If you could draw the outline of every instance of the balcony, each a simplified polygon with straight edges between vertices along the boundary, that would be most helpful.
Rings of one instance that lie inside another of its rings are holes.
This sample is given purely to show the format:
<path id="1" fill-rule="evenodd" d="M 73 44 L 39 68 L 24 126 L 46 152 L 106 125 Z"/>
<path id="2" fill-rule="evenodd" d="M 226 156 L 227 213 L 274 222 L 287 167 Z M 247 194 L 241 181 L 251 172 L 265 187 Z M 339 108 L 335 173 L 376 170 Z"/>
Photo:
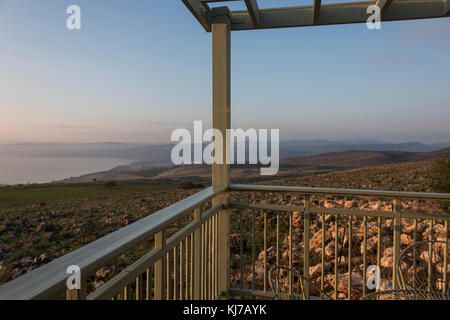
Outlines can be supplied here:
<path id="1" fill-rule="evenodd" d="M 382 271 L 382 290 L 399 288 L 400 281 L 397 270 L 401 250 L 424 237 L 445 241 L 446 245 L 441 250 L 442 258 L 439 262 L 442 272 L 440 290 L 449 292 L 449 270 L 441 267 L 448 266 L 448 226 L 450 215 L 441 209 L 436 212 L 418 212 L 425 201 L 433 204 L 433 208 L 444 208 L 441 203 L 450 200 L 450 194 L 427 193 L 256 185 L 232 185 L 219 189 L 208 188 L 145 218 L 93 242 L 7 283 L 0 287 L 0 299 L 60 299 L 64 297 L 68 299 L 171 300 L 211 300 L 225 298 L 243 298 L 274 299 L 268 280 L 268 272 L 273 265 L 286 265 L 301 272 L 317 286 L 304 288 L 308 299 L 321 299 L 315 288 L 319 287 L 336 299 L 358 299 L 370 292 L 363 280 L 368 276 L 366 272 L 369 265 L 380 266 Z M 145 253 L 98 287 L 94 285 L 90 276 L 102 268 L 114 263 L 118 257 L 137 247 L 150 244 Z M 77 265 L 81 270 L 81 290 L 67 290 L 68 266 Z M 288 295 L 296 284 L 286 272 L 283 290 Z M 380 208 L 359 208 L 356 203 L 378 203 Z"/>

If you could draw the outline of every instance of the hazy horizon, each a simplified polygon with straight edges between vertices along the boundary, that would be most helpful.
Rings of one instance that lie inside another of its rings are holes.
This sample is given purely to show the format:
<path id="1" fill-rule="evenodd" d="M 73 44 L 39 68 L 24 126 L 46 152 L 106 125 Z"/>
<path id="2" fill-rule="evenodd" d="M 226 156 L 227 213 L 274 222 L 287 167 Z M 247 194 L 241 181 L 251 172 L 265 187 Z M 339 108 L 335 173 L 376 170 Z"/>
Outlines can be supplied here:
<path id="1" fill-rule="evenodd" d="M 30 0 L 0 0 L 0 35 L 4 41 L 0 45 L 0 144 L 25 143 L 82 143 L 109 141 L 162 144 L 169 143 L 172 130 L 179 128 L 191 129 L 195 120 L 203 120 L 205 128 L 211 124 L 211 35 L 205 32 L 180 1 L 99 1 L 77 0 L 82 12 L 82 29 L 78 31 L 66 29 L 66 9 L 73 0 Z M 280 140 L 343 139 L 369 138 L 394 142 L 418 141 L 426 144 L 450 142 L 450 87 L 448 51 L 450 47 L 450 19 L 429 19 L 413 21 L 384 22 L 381 30 L 369 31 L 364 24 L 343 25 L 288 29 L 232 32 L 232 126 L 236 128 L 280 128 Z M 242 2 L 231 2 L 229 6 L 243 6 Z"/>

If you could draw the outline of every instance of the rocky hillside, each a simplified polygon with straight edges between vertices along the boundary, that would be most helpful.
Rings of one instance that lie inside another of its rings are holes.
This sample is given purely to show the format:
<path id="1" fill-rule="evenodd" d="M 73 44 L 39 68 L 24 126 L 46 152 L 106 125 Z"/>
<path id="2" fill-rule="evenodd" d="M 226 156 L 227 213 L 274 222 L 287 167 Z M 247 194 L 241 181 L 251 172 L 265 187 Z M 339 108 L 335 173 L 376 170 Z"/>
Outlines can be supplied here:
<path id="1" fill-rule="evenodd" d="M 180 200 L 198 190 L 177 190 L 172 186 L 139 182 L 119 182 L 117 186 L 108 187 L 98 183 L 77 185 L 10 187 L 0 189 L 0 283 L 8 281 L 94 240 Z M 430 173 L 434 161 L 425 161 L 394 164 L 282 179 L 264 183 L 289 185 L 389 190 L 432 191 L 433 179 Z M 326 216 L 326 262 L 325 289 L 331 294 L 337 282 L 340 298 L 346 297 L 346 283 L 348 277 L 347 258 L 349 235 L 348 221 L 342 218 L 336 231 L 334 225 L 334 217 Z M 391 211 L 391 203 L 387 200 L 351 198 L 317 197 L 312 199 L 313 206 L 354 208 Z M 268 252 L 262 250 L 262 212 L 256 214 L 257 229 L 256 248 L 256 277 L 258 289 L 262 284 L 262 262 L 265 254 L 271 266 L 274 262 L 274 226 L 277 214 L 268 212 L 269 231 Z M 352 250 L 353 254 L 352 281 L 355 287 L 354 298 L 360 297 L 362 284 L 361 255 L 362 219 L 354 218 L 352 224 Z M 144 243 L 141 247 L 119 258 L 117 262 L 100 270 L 89 279 L 92 286 L 97 287 L 144 253 L 152 243 Z M 323 222 L 321 216 L 314 216 L 311 225 L 311 242 L 312 256 L 310 273 L 314 283 L 319 284 L 321 272 L 320 266 L 321 236 L 319 231 Z M 390 286 L 389 270 L 392 263 L 392 221 L 383 218 L 382 235 L 382 266 L 385 277 L 383 285 L 386 289 Z M 302 196 L 281 197 L 276 194 L 243 193 L 231 195 L 236 199 L 252 203 L 267 202 L 292 205 L 304 205 Z M 239 220 L 235 211 L 232 215 L 231 232 L 232 253 L 231 260 L 233 286 L 239 287 L 241 279 L 239 272 L 240 248 Z M 249 287 L 252 277 L 251 214 L 244 214 L 244 273 L 242 279 L 244 285 Z M 301 214 L 293 214 L 293 243 L 294 267 L 302 269 L 303 227 Z M 403 210 L 430 212 L 448 212 L 448 204 L 410 200 L 402 202 Z M 376 242 L 378 231 L 375 219 L 368 220 L 368 263 L 374 263 Z M 287 264 L 289 255 L 288 216 L 283 215 L 281 221 L 282 263 Z M 334 238 L 339 235 L 339 278 L 334 280 Z M 405 246 L 412 241 L 411 221 L 404 221 L 402 240 Z M 418 239 L 428 237 L 430 230 L 427 221 L 418 221 Z M 442 238 L 444 230 L 441 222 L 434 225 L 434 236 Z M 173 231 L 180 226 L 174 224 Z"/>

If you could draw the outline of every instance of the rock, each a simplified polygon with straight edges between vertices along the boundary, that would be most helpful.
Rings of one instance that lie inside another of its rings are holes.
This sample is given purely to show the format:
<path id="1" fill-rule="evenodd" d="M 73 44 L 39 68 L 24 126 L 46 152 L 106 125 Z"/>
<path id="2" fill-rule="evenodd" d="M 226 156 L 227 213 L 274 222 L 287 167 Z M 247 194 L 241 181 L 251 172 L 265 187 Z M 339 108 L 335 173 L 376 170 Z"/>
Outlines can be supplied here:
<path id="1" fill-rule="evenodd" d="M 34 261 L 35 264 L 45 264 L 51 262 L 54 258 L 50 254 L 44 253 L 34 259 Z"/>
<path id="2" fill-rule="evenodd" d="M 302 226 L 302 214 L 300 212 L 296 211 L 294 211 L 292 217 L 292 225 L 294 228 L 298 228 Z"/>
<path id="3" fill-rule="evenodd" d="M 362 276 L 356 272 L 352 272 L 351 282 L 352 294 L 353 299 L 362 291 L 362 287 L 364 283 Z M 348 272 L 344 274 L 338 274 L 338 280 L 337 287 L 340 294 L 344 294 L 344 298 L 348 296 L 348 289 L 349 277 Z M 326 278 L 332 287 L 336 287 L 334 275 L 329 274 Z"/>
<path id="4" fill-rule="evenodd" d="M 334 207 L 334 203 L 331 201 L 325 200 L 323 204 L 324 207 L 327 208 L 332 208 Z"/>
<path id="5" fill-rule="evenodd" d="M 432 264 L 436 264 L 441 262 L 441 259 L 439 255 L 433 253 L 430 255 L 428 251 L 422 251 L 419 257 L 419 258 L 427 263 L 430 261 L 430 257 L 431 255 L 431 260 Z"/>
<path id="6" fill-rule="evenodd" d="M 322 272 L 322 267 L 321 263 L 318 264 L 309 268 L 310 278 L 311 280 L 315 280 L 321 276 Z M 324 274 L 325 274 L 331 270 L 333 266 L 331 263 L 325 262 L 324 267 Z"/>
<path id="7" fill-rule="evenodd" d="M 381 266 L 387 268 L 392 268 L 393 266 L 393 247 L 391 247 L 384 250 L 383 256 L 381 259 Z"/>
<path id="8" fill-rule="evenodd" d="M 230 234 L 230 247 L 231 253 L 236 254 L 240 254 L 240 247 L 241 235 L 236 233 L 234 234 Z M 245 233 L 242 239 L 244 250 L 244 252 L 247 245 L 247 239 L 245 235 Z"/>
<path id="9" fill-rule="evenodd" d="M 126 226 L 135 222 L 138 221 L 138 218 L 134 216 L 124 216 L 122 220 L 122 226 Z"/>
<path id="10" fill-rule="evenodd" d="M 402 233 L 404 234 L 401 234 L 401 241 L 403 245 L 409 246 L 413 244 L 414 243 L 414 239 L 413 239 L 406 234 Z"/>
<path id="11" fill-rule="evenodd" d="M 267 253 L 267 264 L 275 264 L 276 262 L 276 248 L 273 246 L 271 246 L 271 247 L 267 249 L 267 252 L 263 251 L 262 250 L 258 256 L 257 263 L 259 262 L 262 263 L 264 262 L 264 258 Z"/>
<path id="12" fill-rule="evenodd" d="M 353 200 L 349 201 L 345 201 L 344 206 L 346 208 L 354 208 L 358 207 L 358 204 L 356 200 Z"/>
<path id="13" fill-rule="evenodd" d="M 333 260 L 335 255 L 335 245 L 334 241 L 332 241 L 328 243 L 325 248 L 325 256 L 327 259 L 328 260 Z M 338 244 L 338 252 L 341 252 L 342 248 L 342 246 L 339 242 Z"/>
<path id="14" fill-rule="evenodd" d="M 382 291 L 391 290 L 393 289 L 392 280 L 383 280 L 382 279 L 381 284 L 380 290 Z"/>
<path id="15" fill-rule="evenodd" d="M 373 237 L 367 239 L 366 248 L 367 255 L 368 254 L 376 253 L 378 241 L 377 238 L 377 236 L 373 236 Z M 364 245 L 365 244 L 361 243 L 361 254 L 364 254 Z"/>

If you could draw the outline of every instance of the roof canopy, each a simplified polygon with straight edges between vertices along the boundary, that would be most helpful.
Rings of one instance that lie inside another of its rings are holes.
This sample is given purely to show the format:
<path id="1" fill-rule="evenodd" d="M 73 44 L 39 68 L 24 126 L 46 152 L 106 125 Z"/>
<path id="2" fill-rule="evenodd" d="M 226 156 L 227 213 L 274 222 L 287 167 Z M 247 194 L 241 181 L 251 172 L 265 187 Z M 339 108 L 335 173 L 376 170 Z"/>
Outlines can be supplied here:
<path id="1" fill-rule="evenodd" d="M 341 0 L 347 2 L 328 4 L 322 4 L 322 0 L 304 0 L 305 4 L 309 5 L 290 7 L 267 8 L 261 9 L 258 5 L 258 0 L 182 0 L 187 7 L 207 32 L 211 32 L 211 24 L 217 16 L 228 14 L 232 23 L 231 30 L 244 30 L 311 26 L 356 23 L 365 23 L 371 14 L 366 12 L 370 5 L 378 5 L 381 10 L 381 21 L 389 21 L 446 17 L 450 17 L 450 0 L 387 0 L 357 1 Z M 227 7 L 221 7 L 211 8 L 213 3 L 237 2 L 236 1 L 244 2 L 247 10 L 232 11 Z"/>

